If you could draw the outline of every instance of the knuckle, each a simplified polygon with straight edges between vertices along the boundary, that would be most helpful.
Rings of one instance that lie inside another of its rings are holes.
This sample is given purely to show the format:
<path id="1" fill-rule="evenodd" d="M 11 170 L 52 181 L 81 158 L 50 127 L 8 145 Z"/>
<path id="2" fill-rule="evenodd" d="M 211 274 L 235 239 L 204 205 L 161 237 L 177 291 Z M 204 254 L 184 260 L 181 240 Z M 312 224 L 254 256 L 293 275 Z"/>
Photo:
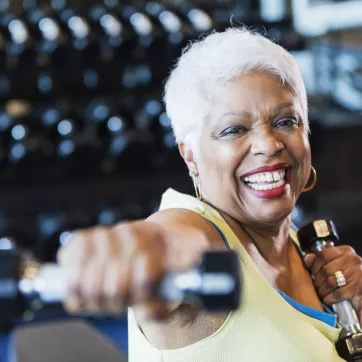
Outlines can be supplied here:
<path id="1" fill-rule="evenodd" d="M 334 288 L 336 286 L 336 282 L 334 277 L 330 277 L 328 278 L 327 278 L 326 282 L 326 286 L 330 289 Z"/>
<path id="2" fill-rule="evenodd" d="M 134 250 L 142 247 L 142 239 L 139 234 L 139 231 L 135 223 L 123 223 L 113 228 L 112 231 L 114 235 L 115 239 L 118 244 L 121 244 L 127 246 L 130 250 Z"/>
<path id="3" fill-rule="evenodd" d="M 348 245 L 345 245 L 341 246 L 341 248 L 344 254 L 346 254 L 351 255 L 356 254 L 355 249 L 352 247 Z"/>
<path id="4" fill-rule="evenodd" d="M 324 265 L 320 268 L 319 273 L 322 277 L 328 277 L 329 274 L 327 269 L 326 265 Z"/>
<path id="5" fill-rule="evenodd" d="M 326 249 L 324 250 L 323 251 L 319 253 L 319 257 L 320 261 L 324 264 L 325 263 L 329 260 L 329 256 L 328 251 L 330 250 Z"/>

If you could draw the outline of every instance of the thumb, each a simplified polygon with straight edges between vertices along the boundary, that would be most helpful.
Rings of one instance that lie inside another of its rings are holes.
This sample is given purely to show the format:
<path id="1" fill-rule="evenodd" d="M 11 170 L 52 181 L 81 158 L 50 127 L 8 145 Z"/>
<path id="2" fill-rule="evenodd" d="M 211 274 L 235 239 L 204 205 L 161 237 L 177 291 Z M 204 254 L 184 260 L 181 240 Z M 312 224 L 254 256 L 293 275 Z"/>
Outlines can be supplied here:
<path id="1" fill-rule="evenodd" d="M 305 262 L 306 267 L 310 269 L 313 265 L 316 258 L 316 255 L 312 253 L 308 253 L 310 254 L 306 254 L 303 259 L 304 259 L 304 264 Z"/>

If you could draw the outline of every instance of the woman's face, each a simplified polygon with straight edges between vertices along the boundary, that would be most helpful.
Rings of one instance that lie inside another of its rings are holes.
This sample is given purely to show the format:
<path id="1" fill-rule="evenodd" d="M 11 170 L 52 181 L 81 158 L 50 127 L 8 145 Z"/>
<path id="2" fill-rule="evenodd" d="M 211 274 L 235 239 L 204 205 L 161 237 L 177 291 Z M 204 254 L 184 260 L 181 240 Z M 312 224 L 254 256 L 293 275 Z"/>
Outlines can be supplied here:
<path id="1" fill-rule="evenodd" d="M 200 152 L 196 162 L 203 197 L 214 206 L 245 224 L 277 224 L 290 214 L 301 192 L 308 180 L 311 168 L 310 146 L 306 129 L 307 125 L 299 100 L 288 87 L 282 86 L 278 80 L 271 74 L 259 71 L 252 74 L 243 75 L 222 88 L 213 102 L 209 118 L 204 127 L 200 143 Z"/>

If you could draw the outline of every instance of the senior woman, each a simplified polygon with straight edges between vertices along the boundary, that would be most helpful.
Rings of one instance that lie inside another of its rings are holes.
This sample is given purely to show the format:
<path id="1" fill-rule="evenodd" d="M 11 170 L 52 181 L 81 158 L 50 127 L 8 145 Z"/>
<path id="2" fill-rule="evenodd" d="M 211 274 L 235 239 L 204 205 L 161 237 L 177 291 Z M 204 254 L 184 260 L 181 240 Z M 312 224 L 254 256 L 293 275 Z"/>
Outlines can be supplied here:
<path id="1" fill-rule="evenodd" d="M 160 211 L 143 221 L 122 224 L 112 228 L 97 228 L 76 233 L 71 243 L 60 251 L 59 258 L 61 263 L 72 270 L 70 293 L 66 306 L 71 312 L 78 312 L 80 307 L 93 311 L 122 312 L 129 305 L 137 304 L 129 313 L 129 362 L 260 362 L 265 361 L 292 362 L 342 362 L 334 347 L 340 333 L 335 317 L 327 306 L 344 299 L 351 299 L 357 313 L 361 318 L 362 273 L 361 260 L 350 247 L 341 246 L 303 257 L 291 232 L 291 213 L 298 198 L 315 175 L 311 162 L 306 91 L 295 60 L 286 50 L 260 35 L 243 28 L 231 28 L 221 33 L 214 33 L 188 47 L 183 53 L 166 84 L 165 103 L 178 143 L 180 152 L 187 165 L 195 186 L 196 196 L 185 195 L 170 189 L 163 196 Z M 241 307 L 231 313 L 209 314 L 183 302 L 169 303 L 158 300 L 153 289 L 165 271 L 192 265 L 205 249 L 235 248 L 240 258 L 244 276 Z M 333 272 L 343 270 L 348 285 L 338 288 Z"/>

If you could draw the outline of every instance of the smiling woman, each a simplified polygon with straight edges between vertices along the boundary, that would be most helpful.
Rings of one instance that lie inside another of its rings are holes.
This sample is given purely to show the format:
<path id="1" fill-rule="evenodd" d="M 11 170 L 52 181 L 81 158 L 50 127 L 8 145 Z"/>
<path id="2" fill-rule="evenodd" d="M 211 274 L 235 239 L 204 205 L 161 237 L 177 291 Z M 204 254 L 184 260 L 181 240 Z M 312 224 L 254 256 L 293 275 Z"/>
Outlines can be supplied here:
<path id="1" fill-rule="evenodd" d="M 164 195 L 160 211 L 148 219 L 167 227 L 170 233 L 190 229 L 203 231 L 210 248 L 219 247 L 224 243 L 238 251 L 243 267 L 244 280 L 242 305 L 239 310 L 230 314 L 209 315 L 183 303 L 173 308 L 168 317 L 159 322 L 142 319 L 140 309 L 135 308 L 129 312 L 130 361 L 181 361 L 185 362 L 260 361 L 341 361 L 333 347 L 340 331 L 335 324 L 335 316 L 326 311 L 317 294 L 311 276 L 304 265 L 297 246 L 290 237 L 290 215 L 296 202 L 307 182 L 311 171 L 311 158 L 308 134 L 307 97 L 301 76 L 293 57 L 279 46 L 265 38 L 244 28 L 232 28 L 222 33 L 214 33 L 204 39 L 189 46 L 184 52 L 166 83 L 164 99 L 180 150 L 195 184 L 196 198 L 168 190 Z"/>
<path id="2" fill-rule="evenodd" d="M 334 348 L 341 330 L 336 324 L 336 317 L 327 307 L 340 300 L 350 299 L 362 321 L 362 261 L 349 246 L 336 246 L 304 257 L 292 232 L 290 215 L 298 198 L 305 188 L 312 169 L 309 141 L 307 98 L 301 75 L 293 58 L 287 51 L 263 37 L 244 28 L 233 28 L 221 33 L 216 32 L 189 46 L 183 53 L 167 81 L 164 98 L 180 151 L 195 185 L 196 197 L 168 189 L 163 196 L 160 210 L 145 220 L 75 233 L 60 254 L 60 262 L 72 271 L 69 297 L 66 304 L 69 311 L 96 311 L 118 313 L 129 306 L 129 362 L 337 362 L 342 361 Z M 231 313 L 209 314 L 183 300 L 171 303 L 158 299 L 158 286 L 166 272 L 193 267 L 205 250 L 233 248 L 241 260 L 243 278 L 241 306 Z M 343 272 L 347 285 L 337 284 L 335 271 Z"/>

